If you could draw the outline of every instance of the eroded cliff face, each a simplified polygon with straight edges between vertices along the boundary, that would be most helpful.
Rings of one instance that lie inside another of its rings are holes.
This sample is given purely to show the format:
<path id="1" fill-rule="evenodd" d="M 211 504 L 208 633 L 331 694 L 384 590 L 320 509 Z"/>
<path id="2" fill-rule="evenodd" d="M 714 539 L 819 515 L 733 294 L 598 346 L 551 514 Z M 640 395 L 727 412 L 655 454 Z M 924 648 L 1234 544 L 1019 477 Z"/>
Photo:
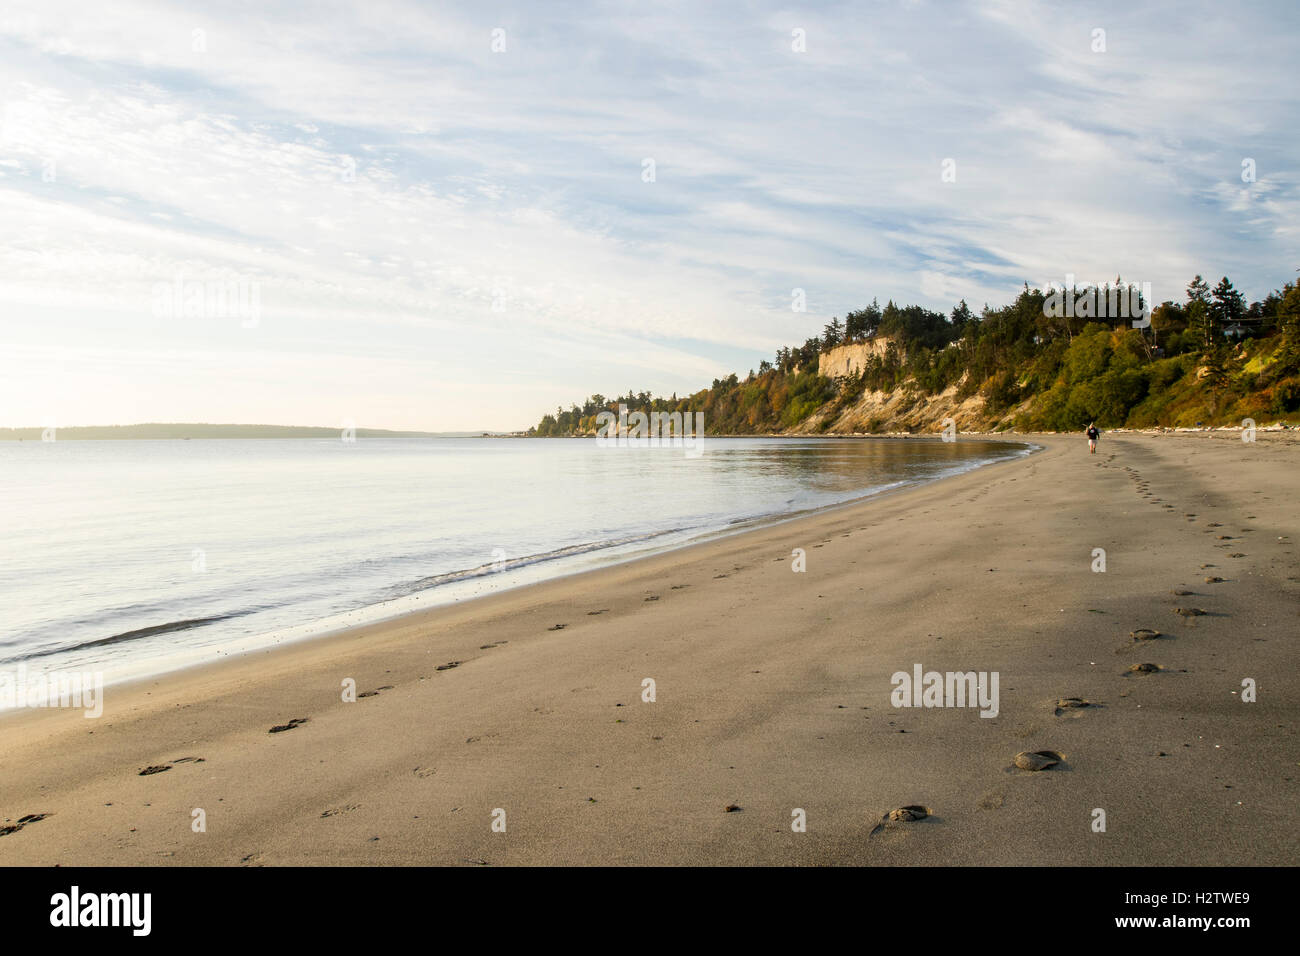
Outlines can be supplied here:
<path id="1" fill-rule="evenodd" d="M 846 377 L 860 373 L 870 357 L 883 357 L 890 341 L 888 337 L 878 336 L 865 342 L 838 346 L 822 353 L 819 357 L 818 373 L 829 378 Z"/>
<path id="2" fill-rule="evenodd" d="M 958 388 L 954 385 L 941 394 L 925 396 L 903 386 L 891 392 L 865 391 L 857 400 L 842 408 L 832 402 L 811 415 L 793 431 L 799 433 L 826 433 L 835 434 L 896 432 L 921 433 L 942 431 L 945 419 L 952 418 L 958 431 L 987 431 L 999 423 L 985 414 L 985 399 L 977 394 L 960 400 L 956 394 Z"/>
<path id="3" fill-rule="evenodd" d="M 816 411 L 790 432 L 804 434 L 852 434 L 891 432 L 914 433 L 942 432 L 946 418 L 952 418 L 958 431 L 990 431 L 1005 425 L 1017 411 L 1013 409 L 1002 415 L 989 415 L 985 398 L 978 394 L 962 398 L 957 394 L 965 379 L 939 394 L 923 395 L 907 381 L 891 392 L 867 391 L 850 402 L 832 401 Z M 818 373 L 831 379 L 846 379 L 858 375 L 872 357 L 883 357 L 891 342 L 890 338 L 879 336 L 866 342 L 838 346 L 820 354 Z"/>

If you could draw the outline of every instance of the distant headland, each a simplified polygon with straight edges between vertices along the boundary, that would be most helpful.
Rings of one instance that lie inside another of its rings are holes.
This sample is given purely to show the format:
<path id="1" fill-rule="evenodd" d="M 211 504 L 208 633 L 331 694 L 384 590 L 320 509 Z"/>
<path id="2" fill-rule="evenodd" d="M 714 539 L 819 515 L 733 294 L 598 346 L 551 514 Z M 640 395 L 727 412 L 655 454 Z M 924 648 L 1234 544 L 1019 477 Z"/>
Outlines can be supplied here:
<path id="1" fill-rule="evenodd" d="M 175 423 L 142 423 L 129 425 L 4 428 L 0 428 L 0 440 L 38 441 L 47 440 L 175 440 L 198 439 L 338 439 L 342 435 L 357 438 L 417 438 L 492 437 L 498 434 L 481 431 L 445 432 L 405 431 L 365 428 L 352 428 L 250 424 Z"/>

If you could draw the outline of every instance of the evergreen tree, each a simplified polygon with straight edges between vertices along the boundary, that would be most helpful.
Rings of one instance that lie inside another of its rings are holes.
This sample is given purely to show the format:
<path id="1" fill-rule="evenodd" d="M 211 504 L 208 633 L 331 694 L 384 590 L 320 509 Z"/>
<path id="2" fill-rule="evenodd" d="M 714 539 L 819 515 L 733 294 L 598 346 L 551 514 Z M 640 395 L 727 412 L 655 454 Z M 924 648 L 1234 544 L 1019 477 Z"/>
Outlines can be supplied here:
<path id="1" fill-rule="evenodd" d="M 1215 319 L 1221 329 L 1238 321 L 1245 316 L 1247 309 L 1245 300 L 1241 293 L 1234 288 L 1228 277 L 1224 276 L 1213 291 L 1213 302 L 1211 309 L 1215 314 Z"/>
<path id="2" fill-rule="evenodd" d="M 1187 300 L 1189 307 L 1192 302 L 1199 301 L 1209 304 L 1210 298 L 1210 292 L 1208 284 L 1202 279 L 1201 275 L 1197 274 L 1187 288 Z"/>
<path id="3" fill-rule="evenodd" d="M 1279 329 L 1286 335 L 1293 338 L 1300 338 L 1300 283 L 1288 283 L 1282 291 L 1281 300 L 1277 308 L 1276 316 Z"/>
<path id="4" fill-rule="evenodd" d="M 845 325 L 845 341 L 851 341 L 869 338 L 875 334 L 880 324 L 881 313 L 877 302 L 873 299 L 872 305 L 860 310 L 853 311 L 846 314 Z"/>
<path id="5" fill-rule="evenodd" d="M 1218 344 L 1221 337 L 1221 327 L 1218 322 L 1217 315 L 1206 300 L 1199 298 L 1191 298 L 1187 310 L 1188 330 L 1193 336 L 1203 354 L 1209 354 Z"/>
<path id="6" fill-rule="evenodd" d="M 1230 380 L 1227 357 L 1223 346 L 1217 346 L 1206 351 L 1203 357 L 1200 373 L 1209 391 L 1207 404 L 1212 417 L 1218 414 L 1222 398 Z"/>
<path id="7" fill-rule="evenodd" d="M 951 322 L 956 332 L 960 335 L 966 324 L 974 318 L 974 316 L 964 298 L 953 308 L 951 314 Z"/>

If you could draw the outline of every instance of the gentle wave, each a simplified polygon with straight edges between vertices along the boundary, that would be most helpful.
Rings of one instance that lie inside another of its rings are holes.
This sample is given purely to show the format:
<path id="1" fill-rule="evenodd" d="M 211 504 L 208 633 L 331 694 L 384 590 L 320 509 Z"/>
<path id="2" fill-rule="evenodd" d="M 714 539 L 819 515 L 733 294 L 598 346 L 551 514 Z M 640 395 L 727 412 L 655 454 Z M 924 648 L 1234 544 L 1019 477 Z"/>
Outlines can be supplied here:
<path id="1" fill-rule="evenodd" d="M 18 656 L 0 659 L 0 663 L 11 663 L 138 640 L 167 633 L 203 627 L 215 623 L 256 613 L 259 609 L 253 608 L 209 617 L 175 621 L 140 628 L 103 638 L 80 642 L 75 644 L 36 650 Z"/>
<path id="2" fill-rule="evenodd" d="M 610 549 L 652 540 L 686 530 L 675 528 L 644 534 L 573 545 L 512 559 L 507 558 L 474 567 L 441 573 L 389 588 L 385 600 L 406 596 L 448 584 L 515 570 L 546 562 Z"/>

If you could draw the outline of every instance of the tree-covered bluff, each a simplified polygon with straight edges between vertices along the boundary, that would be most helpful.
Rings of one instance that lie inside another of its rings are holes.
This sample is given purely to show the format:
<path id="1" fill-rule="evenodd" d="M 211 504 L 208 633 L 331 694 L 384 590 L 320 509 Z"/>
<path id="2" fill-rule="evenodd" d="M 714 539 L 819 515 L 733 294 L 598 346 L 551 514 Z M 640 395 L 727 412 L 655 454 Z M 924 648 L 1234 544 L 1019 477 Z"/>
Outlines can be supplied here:
<path id="1" fill-rule="evenodd" d="M 1240 424 L 1247 417 L 1262 425 L 1300 413 L 1300 284 L 1289 282 L 1259 301 L 1248 303 L 1225 275 L 1212 289 L 1198 274 L 1181 302 L 1166 301 L 1149 310 L 1149 325 L 1116 315 L 1112 293 L 1123 281 L 1097 289 L 1092 308 L 1060 309 L 1061 290 L 1024 289 L 1011 304 L 974 313 L 963 300 L 947 315 L 918 306 L 873 303 L 832 321 L 801 345 L 783 348 L 742 379 L 736 373 L 688 396 L 655 397 L 646 391 L 610 398 L 600 395 L 545 416 L 528 434 L 543 437 L 595 434 L 598 414 L 624 406 L 637 412 L 703 412 L 708 434 L 847 433 L 932 430 L 950 416 L 961 430 L 1070 431 L 1096 421 L 1102 428 Z M 1070 290 L 1071 302 L 1087 290 Z"/>

